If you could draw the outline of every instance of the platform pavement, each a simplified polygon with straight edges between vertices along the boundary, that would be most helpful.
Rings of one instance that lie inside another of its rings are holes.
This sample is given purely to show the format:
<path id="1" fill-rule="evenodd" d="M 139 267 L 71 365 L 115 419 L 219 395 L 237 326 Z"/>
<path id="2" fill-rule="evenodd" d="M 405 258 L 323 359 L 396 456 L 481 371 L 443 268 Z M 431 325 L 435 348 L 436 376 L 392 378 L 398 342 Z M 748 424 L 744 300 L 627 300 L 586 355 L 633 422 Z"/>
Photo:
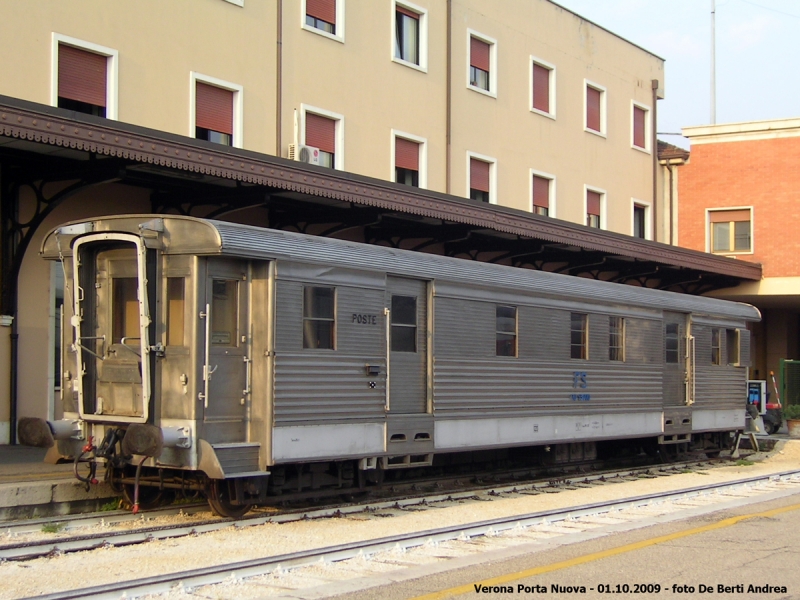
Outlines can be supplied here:
<path id="1" fill-rule="evenodd" d="M 44 463 L 45 449 L 22 446 L 0 446 L 0 522 L 6 520 L 49 516 L 96 510 L 110 499 L 117 496 L 109 486 L 103 483 L 91 486 L 87 493 L 84 484 L 74 478 L 72 463 L 52 464 Z"/>

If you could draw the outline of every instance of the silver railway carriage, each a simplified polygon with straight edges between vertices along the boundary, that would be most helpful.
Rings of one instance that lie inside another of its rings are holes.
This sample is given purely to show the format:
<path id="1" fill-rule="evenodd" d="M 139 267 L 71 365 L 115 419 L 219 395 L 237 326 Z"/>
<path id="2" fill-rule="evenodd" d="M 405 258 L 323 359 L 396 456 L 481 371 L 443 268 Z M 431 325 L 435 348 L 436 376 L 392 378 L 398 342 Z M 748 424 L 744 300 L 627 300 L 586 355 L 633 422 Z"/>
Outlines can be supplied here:
<path id="1" fill-rule="evenodd" d="M 69 224 L 54 229 L 43 242 L 42 256 L 62 262 L 68 284 L 64 324 L 63 418 L 57 421 L 20 420 L 20 440 L 51 448 L 50 459 L 62 456 L 85 460 L 92 480 L 96 461 L 106 463 L 108 479 L 133 501 L 156 505 L 178 489 L 202 490 L 217 513 L 234 516 L 274 495 L 314 490 L 357 490 L 407 469 L 417 469 L 490 451 L 542 452 L 552 462 L 592 459 L 603 441 L 637 438 L 661 449 L 694 447 L 717 453 L 745 423 L 744 394 L 750 344 L 747 323 L 761 317 L 750 305 L 215 221 L 176 216 L 127 215 Z"/>

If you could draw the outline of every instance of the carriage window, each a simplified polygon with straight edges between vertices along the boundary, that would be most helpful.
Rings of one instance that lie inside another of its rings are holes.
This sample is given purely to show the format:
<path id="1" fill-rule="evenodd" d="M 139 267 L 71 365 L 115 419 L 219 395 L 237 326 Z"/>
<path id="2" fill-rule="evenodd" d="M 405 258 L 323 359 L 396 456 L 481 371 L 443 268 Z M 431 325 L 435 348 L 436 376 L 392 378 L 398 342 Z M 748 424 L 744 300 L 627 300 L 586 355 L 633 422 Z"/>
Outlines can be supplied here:
<path id="1" fill-rule="evenodd" d="M 496 306 L 496 356 L 517 357 L 517 311 L 516 307 L 508 306 Z"/>
<path id="2" fill-rule="evenodd" d="M 736 329 L 726 329 L 727 363 L 730 365 L 739 366 L 740 362 L 740 332 Z"/>
<path id="3" fill-rule="evenodd" d="M 185 282 L 184 278 L 176 277 L 169 277 L 167 281 L 167 346 L 184 346 L 184 320 L 185 298 Z"/>
<path id="4" fill-rule="evenodd" d="M 417 324 L 417 320 L 416 297 L 393 295 L 391 299 L 391 350 L 397 352 L 416 352 Z"/>
<path id="5" fill-rule="evenodd" d="M 614 361 L 625 361 L 624 353 L 625 323 L 624 319 L 620 317 L 610 317 L 609 324 L 609 360 Z"/>
<path id="6" fill-rule="evenodd" d="M 139 341 L 140 337 L 139 305 L 138 300 L 138 281 L 136 277 L 122 277 L 112 279 L 112 316 L 113 320 L 112 343 L 123 343 L 123 338 L 127 344 L 131 340 Z"/>
<path id="7" fill-rule="evenodd" d="M 721 362 L 720 329 L 714 327 L 711 331 L 711 364 L 720 366 Z"/>
<path id="8" fill-rule="evenodd" d="M 588 319 L 586 314 L 578 313 L 571 313 L 571 358 L 578 359 L 588 359 L 587 345 Z"/>
<path id="9" fill-rule="evenodd" d="M 335 289 L 331 287 L 310 287 L 304 287 L 303 322 L 303 348 L 334 349 L 335 321 Z"/>
<path id="10" fill-rule="evenodd" d="M 238 341 L 238 280 L 213 279 L 212 285 L 213 300 L 211 310 L 212 346 L 236 346 Z"/>
<path id="11" fill-rule="evenodd" d="M 666 363 L 672 363 L 677 364 L 679 361 L 679 325 L 675 323 L 667 323 L 665 330 L 665 359 Z"/>

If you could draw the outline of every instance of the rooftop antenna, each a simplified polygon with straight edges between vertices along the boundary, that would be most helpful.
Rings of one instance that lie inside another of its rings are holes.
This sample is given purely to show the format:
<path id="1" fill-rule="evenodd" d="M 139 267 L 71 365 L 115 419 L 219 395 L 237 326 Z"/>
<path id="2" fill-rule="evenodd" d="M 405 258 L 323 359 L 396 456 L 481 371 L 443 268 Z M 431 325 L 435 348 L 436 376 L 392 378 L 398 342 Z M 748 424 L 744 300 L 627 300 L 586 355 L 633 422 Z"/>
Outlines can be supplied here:
<path id="1" fill-rule="evenodd" d="M 711 74 L 710 107 L 711 125 L 716 124 L 716 93 L 715 70 L 715 0 L 711 0 Z"/>

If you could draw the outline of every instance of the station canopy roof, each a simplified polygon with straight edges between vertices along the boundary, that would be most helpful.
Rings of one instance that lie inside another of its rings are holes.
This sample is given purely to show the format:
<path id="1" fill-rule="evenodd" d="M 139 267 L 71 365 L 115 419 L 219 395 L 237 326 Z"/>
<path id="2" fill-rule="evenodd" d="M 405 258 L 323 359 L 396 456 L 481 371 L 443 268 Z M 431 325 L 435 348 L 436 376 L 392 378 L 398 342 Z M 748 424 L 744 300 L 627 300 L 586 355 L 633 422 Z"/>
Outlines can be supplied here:
<path id="1" fill-rule="evenodd" d="M 0 95 L 0 159 L 4 231 L 30 237 L 36 219 L 26 225 L 14 221 L 11 188 L 20 183 L 42 181 L 76 181 L 93 186 L 114 183 L 146 188 L 150 192 L 151 212 L 180 214 L 234 220 L 242 209 L 260 210 L 266 226 L 479 260 L 697 294 L 761 279 L 761 265 L 640 239 L 504 207 L 222 145 L 6 97 Z M 40 210 L 39 221 L 53 205 Z"/>

